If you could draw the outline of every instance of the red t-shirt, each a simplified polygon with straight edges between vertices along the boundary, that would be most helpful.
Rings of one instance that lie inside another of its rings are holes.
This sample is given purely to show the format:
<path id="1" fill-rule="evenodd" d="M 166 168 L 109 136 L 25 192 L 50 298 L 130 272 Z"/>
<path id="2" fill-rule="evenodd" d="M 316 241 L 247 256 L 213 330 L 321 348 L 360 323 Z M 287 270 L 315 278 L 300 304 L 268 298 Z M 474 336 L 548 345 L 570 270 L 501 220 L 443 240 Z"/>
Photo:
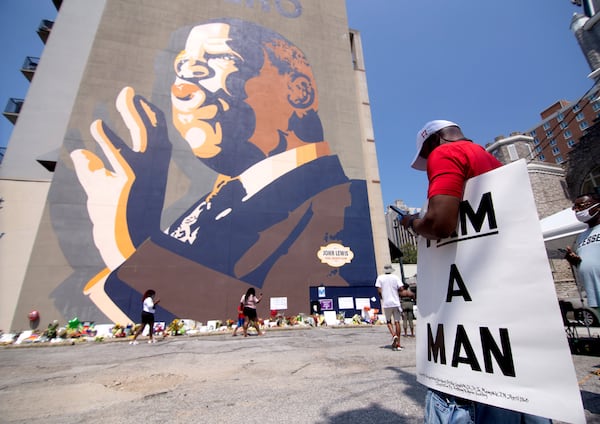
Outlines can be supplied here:
<path id="1" fill-rule="evenodd" d="M 460 140 L 443 144 L 434 149 L 429 156 L 427 160 L 427 172 L 429 181 L 428 198 L 438 195 L 449 195 L 462 199 L 465 183 L 468 179 L 482 174 L 503 165 L 494 156 L 489 153 L 481 146 L 475 143 L 464 140 Z"/>

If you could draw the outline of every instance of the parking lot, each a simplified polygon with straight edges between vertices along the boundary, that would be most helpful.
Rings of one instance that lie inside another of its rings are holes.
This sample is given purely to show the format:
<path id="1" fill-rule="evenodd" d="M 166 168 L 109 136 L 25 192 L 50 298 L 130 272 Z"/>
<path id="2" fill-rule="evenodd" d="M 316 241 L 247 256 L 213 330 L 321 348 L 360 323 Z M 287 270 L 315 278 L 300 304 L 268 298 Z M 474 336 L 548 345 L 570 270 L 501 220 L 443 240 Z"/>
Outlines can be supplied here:
<path id="1" fill-rule="evenodd" d="M 196 423 L 200 422 L 225 423 L 422 423 L 425 388 L 416 382 L 415 338 L 403 338 L 404 351 L 392 352 L 386 326 L 364 326 L 269 330 L 265 336 L 231 337 L 231 333 L 191 337 L 187 336 L 170 337 L 150 346 L 143 339 L 138 346 L 129 345 L 126 340 L 81 343 L 60 346 L 0 347 L 0 422 L 11 423 Z M 600 357 L 573 355 L 588 423 L 600 422 Z"/>

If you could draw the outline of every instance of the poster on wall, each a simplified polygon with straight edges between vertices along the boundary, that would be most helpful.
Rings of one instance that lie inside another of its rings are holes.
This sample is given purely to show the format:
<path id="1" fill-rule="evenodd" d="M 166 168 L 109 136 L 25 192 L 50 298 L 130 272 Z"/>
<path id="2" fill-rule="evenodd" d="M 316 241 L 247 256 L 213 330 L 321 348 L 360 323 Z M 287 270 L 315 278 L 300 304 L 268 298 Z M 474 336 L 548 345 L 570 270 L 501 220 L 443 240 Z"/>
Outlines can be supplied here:
<path id="1" fill-rule="evenodd" d="M 288 307 L 287 302 L 287 298 L 285 297 L 273 297 L 271 298 L 270 299 L 270 310 L 281 311 L 286 311 Z"/>
<path id="2" fill-rule="evenodd" d="M 349 309 L 354 309 L 354 298 L 352 297 L 339 297 L 338 300 L 338 305 L 340 310 Z"/>
<path id="3" fill-rule="evenodd" d="M 417 340 L 417 378 L 420 383 L 442 392 L 496 406 L 573 423 L 585 423 L 581 398 L 545 250 L 525 162 L 521 160 L 469 180 L 466 185 L 464 199 L 461 203 L 458 228 L 450 238 L 434 241 L 419 238 L 418 262 L 419 290 Z"/>

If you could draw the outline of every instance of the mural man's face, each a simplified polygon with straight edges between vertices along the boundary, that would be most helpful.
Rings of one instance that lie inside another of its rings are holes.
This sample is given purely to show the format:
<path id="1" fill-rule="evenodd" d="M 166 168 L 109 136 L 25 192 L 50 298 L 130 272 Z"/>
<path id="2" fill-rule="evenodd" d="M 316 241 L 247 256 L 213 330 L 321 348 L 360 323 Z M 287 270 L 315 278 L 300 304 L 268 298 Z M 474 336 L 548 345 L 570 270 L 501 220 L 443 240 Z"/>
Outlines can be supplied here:
<path id="1" fill-rule="evenodd" d="M 189 34 L 184 50 L 177 56 L 174 63 L 176 78 L 171 90 L 173 121 L 175 126 L 184 139 L 188 142 L 196 156 L 200 158 L 211 158 L 217 155 L 222 149 L 223 132 L 222 123 L 223 114 L 232 108 L 232 93 L 228 93 L 227 80 L 232 74 L 239 72 L 239 65 L 244 59 L 228 45 L 230 26 L 222 23 L 212 23 L 194 27 Z"/>

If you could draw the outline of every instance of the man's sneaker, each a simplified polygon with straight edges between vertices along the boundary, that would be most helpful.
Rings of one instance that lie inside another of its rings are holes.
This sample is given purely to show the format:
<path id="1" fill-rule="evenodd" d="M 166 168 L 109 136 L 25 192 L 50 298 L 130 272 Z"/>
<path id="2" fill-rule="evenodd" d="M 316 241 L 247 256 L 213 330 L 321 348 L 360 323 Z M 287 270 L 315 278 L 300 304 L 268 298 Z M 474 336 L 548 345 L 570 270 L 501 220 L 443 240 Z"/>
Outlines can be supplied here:
<path id="1" fill-rule="evenodd" d="M 131 341 L 128 343 L 131 345 L 137 345 L 139 342 L 135 340 Z"/>
<path id="2" fill-rule="evenodd" d="M 403 349 L 403 347 L 398 346 L 392 349 L 395 351 L 402 351 Z"/>
<path id="3" fill-rule="evenodd" d="M 156 340 L 154 339 L 150 340 L 147 342 L 150 344 L 156 343 Z"/>

